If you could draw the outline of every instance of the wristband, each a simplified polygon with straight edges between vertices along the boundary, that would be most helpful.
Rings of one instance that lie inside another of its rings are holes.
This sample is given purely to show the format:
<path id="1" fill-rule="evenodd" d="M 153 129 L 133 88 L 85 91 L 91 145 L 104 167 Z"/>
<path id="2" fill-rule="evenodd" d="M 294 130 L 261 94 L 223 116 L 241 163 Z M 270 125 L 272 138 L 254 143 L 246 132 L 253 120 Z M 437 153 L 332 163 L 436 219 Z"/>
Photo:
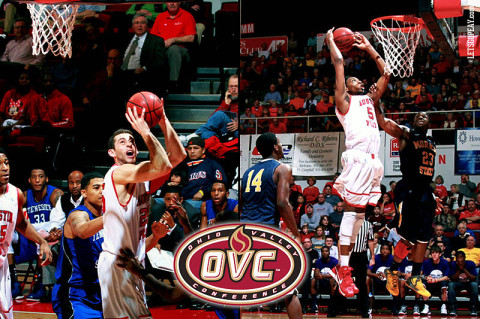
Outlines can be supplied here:
<path id="1" fill-rule="evenodd" d="M 204 194 L 202 190 L 197 191 L 202 195 L 203 198 Z"/>

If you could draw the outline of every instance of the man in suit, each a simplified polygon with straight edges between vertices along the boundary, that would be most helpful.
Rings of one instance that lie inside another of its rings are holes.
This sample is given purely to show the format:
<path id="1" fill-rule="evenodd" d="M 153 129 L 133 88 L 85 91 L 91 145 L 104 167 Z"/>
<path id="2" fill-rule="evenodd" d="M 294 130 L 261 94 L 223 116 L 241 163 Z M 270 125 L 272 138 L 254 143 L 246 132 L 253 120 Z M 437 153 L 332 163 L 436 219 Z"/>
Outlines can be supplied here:
<path id="1" fill-rule="evenodd" d="M 138 90 L 148 90 L 162 95 L 165 83 L 164 75 L 166 75 L 166 51 L 164 39 L 148 32 L 148 23 L 147 16 L 143 13 L 138 13 L 133 16 L 132 27 L 135 35 L 130 42 L 125 52 L 121 69 L 131 74 L 132 82 L 137 86 Z"/>

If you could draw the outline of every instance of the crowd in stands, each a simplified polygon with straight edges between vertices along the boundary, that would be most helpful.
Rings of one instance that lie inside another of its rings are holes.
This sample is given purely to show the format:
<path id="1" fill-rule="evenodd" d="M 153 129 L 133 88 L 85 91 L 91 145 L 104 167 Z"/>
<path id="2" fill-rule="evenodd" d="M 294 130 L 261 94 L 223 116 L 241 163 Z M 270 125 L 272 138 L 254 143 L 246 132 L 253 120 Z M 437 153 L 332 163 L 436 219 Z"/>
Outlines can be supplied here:
<path id="1" fill-rule="evenodd" d="M 449 191 L 443 184 L 443 177 L 439 175 L 432 186 L 437 202 L 436 214 L 432 226 L 432 236 L 426 252 L 422 270 L 426 285 L 433 297 L 438 297 L 439 303 L 417 295 L 411 303 L 404 296 L 415 295 L 405 284 L 405 280 L 410 275 L 412 262 L 408 257 L 400 268 L 400 295 L 392 299 L 389 308 L 394 315 L 404 315 L 411 311 L 414 315 L 429 315 L 433 309 L 438 309 L 442 315 L 456 315 L 458 304 L 456 297 L 460 291 L 467 290 L 468 303 L 471 314 L 476 316 L 478 300 L 478 281 L 477 276 L 480 263 L 480 183 L 476 184 L 471 181 L 468 175 L 462 175 L 458 184 L 454 184 Z M 312 261 L 313 278 L 311 287 L 302 292 L 306 296 L 301 299 L 304 312 L 317 313 L 321 307 L 328 307 L 328 313 L 332 313 L 331 304 L 317 299 L 317 293 L 330 295 L 340 305 L 335 313 L 345 312 L 345 304 L 332 285 L 336 284 L 327 271 L 338 263 L 338 238 L 339 227 L 344 211 L 344 204 L 332 186 L 336 176 L 321 190 L 315 186 L 315 177 L 308 177 L 308 186 L 303 189 L 292 178 L 291 185 L 290 200 L 302 241 Z M 392 181 L 389 189 L 382 184 L 382 195 L 377 205 L 371 210 L 367 210 L 366 219 L 373 231 L 373 256 L 367 251 L 368 260 L 374 257 L 375 263 L 370 265 L 366 272 L 370 312 L 379 310 L 379 305 L 375 301 L 375 296 L 390 293 L 386 290 L 384 270 L 392 265 L 394 245 L 400 240 L 394 228 L 389 228 L 389 223 L 398 216 L 397 207 L 393 204 L 396 182 Z"/>
<path id="2" fill-rule="evenodd" d="M 305 132 L 341 131 L 342 127 L 335 116 L 334 85 L 334 71 L 326 44 L 318 51 L 312 37 L 303 41 L 292 33 L 289 38 L 288 51 L 286 55 L 280 50 L 265 55 L 263 51 L 253 52 L 251 56 L 241 58 L 240 85 L 245 106 L 240 110 L 241 118 L 240 129 L 243 134 L 263 133 L 269 131 L 277 133 L 285 133 L 274 121 L 271 117 L 279 117 L 279 122 L 286 123 L 287 133 Z M 429 46 L 418 46 L 414 61 L 414 74 L 409 78 L 391 77 L 388 87 L 381 100 L 381 107 L 388 117 L 403 125 L 412 125 L 414 111 L 439 111 L 430 114 L 432 128 L 460 128 L 473 127 L 475 121 L 480 120 L 480 112 L 468 112 L 479 109 L 478 104 L 480 96 L 480 76 L 477 58 L 471 64 L 465 58 L 448 61 L 434 41 Z M 344 54 L 346 75 L 357 77 L 364 83 L 366 90 L 380 77 L 371 56 L 362 51 L 354 48 Z M 381 48 L 371 37 L 370 41 L 383 56 Z M 308 123 L 306 116 L 313 116 Z M 278 112 L 279 108 L 285 111 Z"/>

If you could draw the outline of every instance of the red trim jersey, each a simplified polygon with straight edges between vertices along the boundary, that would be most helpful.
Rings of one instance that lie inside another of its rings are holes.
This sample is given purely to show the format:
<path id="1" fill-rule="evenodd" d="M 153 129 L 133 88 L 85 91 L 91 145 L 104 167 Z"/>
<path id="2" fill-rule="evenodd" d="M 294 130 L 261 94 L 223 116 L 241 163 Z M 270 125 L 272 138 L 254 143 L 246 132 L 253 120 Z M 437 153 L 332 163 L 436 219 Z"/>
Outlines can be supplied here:
<path id="1" fill-rule="evenodd" d="M 336 114 L 344 129 L 346 137 L 345 142 L 347 150 L 353 149 L 367 153 L 378 155 L 380 144 L 380 135 L 374 108 L 373 100 L 368 95 L 350 95 L 350 103 L 347 111 L 344 115 L 336 108 Z"/>

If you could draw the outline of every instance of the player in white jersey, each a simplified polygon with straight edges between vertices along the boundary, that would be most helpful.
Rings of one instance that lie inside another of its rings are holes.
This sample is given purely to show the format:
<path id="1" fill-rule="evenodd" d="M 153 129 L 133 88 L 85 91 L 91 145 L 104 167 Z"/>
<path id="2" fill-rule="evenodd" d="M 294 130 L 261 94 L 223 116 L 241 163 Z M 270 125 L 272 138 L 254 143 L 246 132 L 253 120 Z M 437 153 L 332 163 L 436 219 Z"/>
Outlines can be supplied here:
<path id="1" fill-rule="evenodd" d="M 48 265 L 52 260 L 52 254 L 48 244 L 35 230 L 29 222 L 25 220 L 22 207 L 25 202 L 25 198 L 22 191 L 9 183 L 10 170 L 9 161 L 3 149 L 0 149 L 0 303 L 1 309 L 0 318 L 6 318 L 13 319 L 13 304 L 11 292 L 11 287 L 9 267 L 7 257 L 7 252 L 12 240 L 13 233 L 15 229 L 20 232 L 24 236 L 40 245 L 40 260 L 42 266 Z"/>
<path id="2" fill-rule="evenodd" d="M 345 78 L 343 57 L 335 43 L 332 29 L 327 32 L 327 40 L 336 74 L 335 85 L 335 97 L 336 113 L 344 129 L 346 137 L 346 150 L 342 155 L 342 161 L 343 171 L 334 184 L 334 188 L 339 192 L 345 203 L 345 210 L 339 232 L 340 258 L 338 266 L 334 268 L 332 274 L 339 284 L 339 292 L 346 297 L 352 297 L 359 292 L 351 277 L 351 267 L 349 267 L 349 257 L 359 230 L 365 217 L 365 209 L 368 204 L 376 204 L 380 196 L 380 184 L 383 174 L 383 167 L 378 157 L 380 142 L 379 130 L 375 114 L 374 104 L 379 100 L 386 88 L 389 80 L 389 75 L 385 71 L 385 64 L 383 60 L 366 38 L 361 33 L 355 33 L 355 39 L 354 46 L 367 52 L 374 60 L 380 72 L 381 76 L 376 84 L 377 91 L 375 95 L 365 94 L 363 82 L 354 77 Z"/>
<path id="3" fill-rule="evenodd" d="M 165 231 L 165 225 L 155 222 L 152 226 L 153 234 L 146 239 L 150 198 L 150 190 L 155 191 L 148 181 L 157 180 L 160 185 L 168 178 L 171 168 L 179 164 L 186 156 L 185 151 L 170 123 L 164 114 L 159 123 L 165 138 L 165 143 L 169 153 L 168 155 L 156 137 L 151 133 L 150 129 L 144 119 L 144 109 L 139 116 L 136 109 L 132 110 L 128 107 L 126 116 L 132 127 L 143 139 L 150 153 L 150 160 L 142 162 L 136 165 L 137 149 L 133 135 L 130 131 L 121 129 L 114 132 L 109 141 L 108 153 L 114 160 L 115 165 L 108 171 L 104 179 L 103 202 L 104 218 L 104 241 L 102 246 L 103 250 L 99 259 L 98 271 L 101 288 L 104 318 L 152 318 L 147 308 L 143 282 L 125 270 L 116 266 L 116 257 L 120 250 L 128 247 L 143 264 L 146 251 L 153 248 Z"/>

